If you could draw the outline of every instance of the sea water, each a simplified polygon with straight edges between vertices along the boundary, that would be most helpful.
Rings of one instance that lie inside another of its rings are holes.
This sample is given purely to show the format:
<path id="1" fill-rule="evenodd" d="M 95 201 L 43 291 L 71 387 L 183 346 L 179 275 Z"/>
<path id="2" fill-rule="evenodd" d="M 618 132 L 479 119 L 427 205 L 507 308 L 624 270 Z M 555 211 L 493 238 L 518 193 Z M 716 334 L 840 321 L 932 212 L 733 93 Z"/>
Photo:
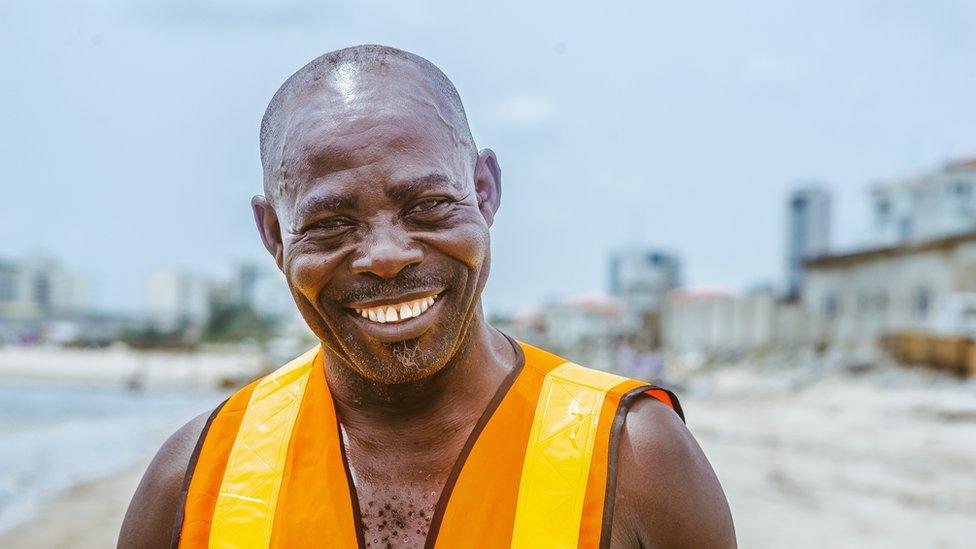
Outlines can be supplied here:
<path id="1" fill-rule="evenodd" d="M 122 389 L 56 386 L 22 382 L 0 381 L 0 531 L 29 519 L 36 512 L 39 502 L 77 484 L 122 471 L 147 461 L 170 434 L 190 419 L 212 408 L 225 398 L 225 394 L 213 392 L 129 391 Z"/>

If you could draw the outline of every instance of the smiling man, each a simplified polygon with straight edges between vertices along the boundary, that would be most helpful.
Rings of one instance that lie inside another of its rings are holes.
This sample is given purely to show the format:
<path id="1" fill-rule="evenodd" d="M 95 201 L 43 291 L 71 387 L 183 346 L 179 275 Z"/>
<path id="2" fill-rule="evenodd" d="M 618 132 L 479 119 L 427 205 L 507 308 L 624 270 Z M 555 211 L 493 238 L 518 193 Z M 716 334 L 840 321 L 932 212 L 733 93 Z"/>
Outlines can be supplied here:
<path id="1" fill-rule="evenodd" d="M 476 149 L 457 90 L 438 68 L 416 55 L 383 46 L 360 46 L 325 54 L 299 70 L 276 92 L 261 124 L 261 149 L 265 194 L 251 200 L 262 242 L 285 275 L 298 308 L 321 345 L 238 392 L 210 414 L 191 421 L 167 441 L 150 466 L 128 510 L 119 543 L 120 547 L 706 547 L 729 547 L 735 544 L 730 511 L 715 475 L 682 420 L 680 404 L 670 391 L 583 367 L 503 335 L 484 320 L 481 297 L 490 269 L 490 229 L 501 200 L 501 172 L 493 151 Z"/>

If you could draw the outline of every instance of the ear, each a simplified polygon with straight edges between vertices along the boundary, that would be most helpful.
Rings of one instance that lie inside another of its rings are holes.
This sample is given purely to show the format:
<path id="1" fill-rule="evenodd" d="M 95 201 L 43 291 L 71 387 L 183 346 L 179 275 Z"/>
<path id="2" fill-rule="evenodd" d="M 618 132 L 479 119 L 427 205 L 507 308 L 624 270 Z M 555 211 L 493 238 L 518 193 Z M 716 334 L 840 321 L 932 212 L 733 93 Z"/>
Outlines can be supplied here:
<path id="1" fill-rule="evenodd" d="M 257 195 L 252 198 L 251 203 L 254 218 L 263 243 L 265 247 L 274 258 L 279 269 L 282 269 L 283 263 L 283 247 L 279 222 L 273 207 L 267 199 L 261 195 Z"/>
<path id="2" fill-rule="evenodd" d="M 475 172 L 475 187 L 480 211 L 486 220 L 489 227 L 492 225 L 494 216 L 500 206 L 501 192 L 501 173 L 495 153 L 489 149 L 484 149 L 479 152 Z"/>

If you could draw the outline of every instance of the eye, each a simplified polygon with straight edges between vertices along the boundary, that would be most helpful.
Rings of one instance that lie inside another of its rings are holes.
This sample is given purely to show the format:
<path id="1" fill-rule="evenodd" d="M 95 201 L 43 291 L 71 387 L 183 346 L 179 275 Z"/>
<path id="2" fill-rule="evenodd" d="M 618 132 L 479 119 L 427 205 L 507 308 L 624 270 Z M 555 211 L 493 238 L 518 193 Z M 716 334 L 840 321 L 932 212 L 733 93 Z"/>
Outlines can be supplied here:
<path id="1" fill-rule="evenodd" d="M 431 211 L 447 202 L 444 198 L 432 198 L 423 200 L 417 203 L 410 209 L 408 213 L 425 213 Z"/>
<path id="2" fill-rule="evenodd" d="M 309 226 L 309 231 L 319 230 L 333 232 L 340 231 L 352 227 L 353 225 L 352 221 L 347 218 L 341 217 L 330 217 L 317 222 L 316 222 Z"/>

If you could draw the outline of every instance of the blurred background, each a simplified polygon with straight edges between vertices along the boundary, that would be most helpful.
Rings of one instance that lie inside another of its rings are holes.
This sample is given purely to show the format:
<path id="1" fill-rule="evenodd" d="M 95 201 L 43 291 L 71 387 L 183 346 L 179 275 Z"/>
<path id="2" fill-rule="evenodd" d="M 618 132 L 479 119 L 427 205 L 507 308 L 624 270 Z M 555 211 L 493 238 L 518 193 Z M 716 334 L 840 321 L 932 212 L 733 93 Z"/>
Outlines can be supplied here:
<path id="1" fill-rule="evenodd" d="M 0 547 L 111 547 L 127 503 L 150 457 L 170 432 L 244 383 L 315 344 L 253 226 L 248 199 L 261 190 L 257 127 L 268 100 L 286 77 L 320 53 L 359 43 L 382 43 L 422 54 L 443 69 L 460 90 L 478 146 L 495 149 L 503 171 L 504 202 L 494 225 L 492 274 L 484 299 L 485 311 L 499 329 L 587 365 L 657 381 L 677 389 L 695 433 L 729 496 L 741 547 L 965 547 L 976 519 L 976 103 L 972 101 L 976 72 L 976 5 L 960 0 L 827 0 L 806 5 L 769 1 L 670 3 L 463 2 L 106 0 L 89 2 L 5 2 L 0 5 L 0 474 Z"/>

